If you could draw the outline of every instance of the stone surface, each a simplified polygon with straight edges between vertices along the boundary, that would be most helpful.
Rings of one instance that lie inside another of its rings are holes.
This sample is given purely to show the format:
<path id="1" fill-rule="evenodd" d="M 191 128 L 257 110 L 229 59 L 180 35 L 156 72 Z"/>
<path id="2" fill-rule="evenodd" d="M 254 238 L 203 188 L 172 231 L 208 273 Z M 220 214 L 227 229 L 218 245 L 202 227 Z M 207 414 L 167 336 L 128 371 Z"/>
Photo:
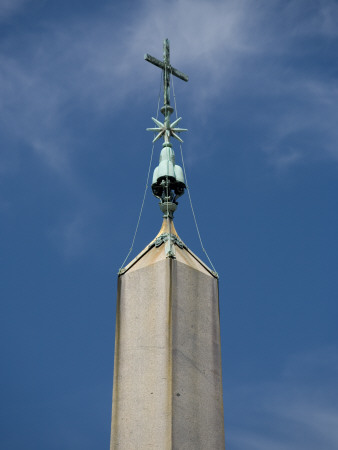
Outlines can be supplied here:
<path id="1" fill-rule="evenodd" d="M 115 353 L 112 423 L 111 449 L 130 450 L 134 449 L 217 450 L 224 449 L 224 435 L 218 295 L 218 281 L 207 267 L 187 249 L 181 249 L 175 246 L 176 259 L 166 258 L 163 246 L 147 248 L 127 266 L 126 271 L 119 277 Z"/>
<path id="2" fill-rule="evenodd" d="M 173 388 L 172 409 L 172 448 L 181 450 L 224 449 L 224 429 L 222 387 L 221 360 L 218 297 L 218 280 L 209 274 L 205 274 L 173 259 L 172 264 L 172 384 Z"/>

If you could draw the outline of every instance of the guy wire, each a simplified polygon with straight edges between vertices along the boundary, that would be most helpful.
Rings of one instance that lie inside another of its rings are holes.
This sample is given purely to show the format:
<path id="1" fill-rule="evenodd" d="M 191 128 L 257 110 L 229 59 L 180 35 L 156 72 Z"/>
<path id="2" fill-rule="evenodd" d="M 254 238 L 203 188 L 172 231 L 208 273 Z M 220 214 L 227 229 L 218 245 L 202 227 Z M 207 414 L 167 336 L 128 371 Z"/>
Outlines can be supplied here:
<path id="1" fill-rule="evenodd" d="M 155 144 L 153 142 L 152 146 L 150 159 L 148 169 L 144 193 L 138 218 L 136 226 L 131 245 L 130 249 L 120 268 L 118 273 L 120 274 L 123 268 L 133 249 L 136 237 L 140 222 L 144 206 L 146 196 L 148 188 L 149 179 L 150 175 Z M 162 75 L 161 73 L 160 82 L 160 86 L 158 99 L 157 110 L 156 119 L 158 119 L 160 100 L 161 91 L 162 83 Z"/>
<path id="2" fill-rule="evenodd" d="M 183 155 L 182 145 L 180 142 L 180 150 L 184 175 L 188 194 L 189 201 L 194 221 L 201 247 L 207 258 L 216 276 L 217 275 L 218 276 L 217 272 L 215 268 L 204 247 L 200 233 L 192 202 L 190 191 L 190 189 L 188 183 L 186 172 Z M 175 111 L 176 119 L 178 118 L 178 113 L 177 108 L 175 91 L 174 86 L 174 82 L 173 77 L 171 77 L 172 83 L 172 88 L 174 100 L 175 107 Z"/>

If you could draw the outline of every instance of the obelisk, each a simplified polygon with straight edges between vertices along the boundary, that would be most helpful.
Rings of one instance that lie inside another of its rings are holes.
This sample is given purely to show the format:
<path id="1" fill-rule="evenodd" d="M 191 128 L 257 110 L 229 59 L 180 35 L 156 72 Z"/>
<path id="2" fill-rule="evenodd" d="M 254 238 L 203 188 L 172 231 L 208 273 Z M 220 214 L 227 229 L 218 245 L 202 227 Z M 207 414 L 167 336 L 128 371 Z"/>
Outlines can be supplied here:
<path id="1" fill-rule="evenodd" d="M 160 199 L 160 207 L 163 214 L 163 224 L 157 236 L 140 254 L 119 272 L 118 283 L 111 437 L 110 449 L 133 450 L 163 450 L 167 449 L 184 450 L 220 450 L 225 448 L 222 390 L 220 332 L 218 287 L 218 276 L 187 247 L 178 236 L 173 223 L 173 214 L 177 206 L 177 198 L 183 194 L 186 187 L 182 168 L 176 164 L 170 136 L 181 140 L 177 133 L 186 130 L 176 127 L 178 120 L 170 124 L 170 116 L 174 109 L 170 105 L 169 92 L 170 76 L 174 75 L 187 81 L 188 77 L 171 66 L 169 56 L 169 41 L 164 40 L 164 62 L 147 55 L 145 59 L 160 67 L 164 73 L 164 106 L 160 109 L 164 116 L 164 122 L 153 119 L 157 127 L 150 130 L 157 132 L 155 140 L 164 137 L 159 164 L 154 171 L 152 186 L 153 194 Z"/>

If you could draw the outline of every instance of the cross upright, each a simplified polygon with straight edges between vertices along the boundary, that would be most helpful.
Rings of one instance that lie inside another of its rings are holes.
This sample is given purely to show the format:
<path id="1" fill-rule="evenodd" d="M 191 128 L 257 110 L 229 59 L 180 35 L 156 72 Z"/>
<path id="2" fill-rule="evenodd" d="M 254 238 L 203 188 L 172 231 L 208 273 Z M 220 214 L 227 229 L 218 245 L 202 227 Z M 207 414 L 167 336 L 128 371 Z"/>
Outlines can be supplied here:
<path id="1" fill-rule="evenodd" d="M 148 54 L 144 54 L 144 59 L 149 62 L 155 65 L 163 70 L 164 96 L 164 105 L 161 110 L 167 120 L 173 110 L 170 106 L 170 97 L 169 93 L 170 79 L 170 73 L 183 80 L 187 82 L 188 80 L 188 76 L 178 70 L 174 68 L 170 65 L 170 53 L 169 40 L 165 39 L 163 43 L 163 61 L 161 61 Z"/>

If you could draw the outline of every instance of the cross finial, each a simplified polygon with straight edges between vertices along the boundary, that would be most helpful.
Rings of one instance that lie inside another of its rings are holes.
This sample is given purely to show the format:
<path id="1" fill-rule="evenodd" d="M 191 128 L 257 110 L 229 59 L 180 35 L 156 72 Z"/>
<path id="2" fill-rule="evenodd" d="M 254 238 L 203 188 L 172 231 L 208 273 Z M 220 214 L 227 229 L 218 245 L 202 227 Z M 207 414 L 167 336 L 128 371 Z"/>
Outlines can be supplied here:
<path id="1" fill-rule="evenodd" d="M 145 54 L 144 59 L 162 69 L 163 71 L 164 99 L 164 104 L 161 110 L 165 118 L 164 122 L 163 124 L 157 120 L 153 118 L 153 120 L 158 127 L 159 128 L 149 128 L 146 130 L 159 132 L 158 133 L 153 142 L 154 142 L 162 136 L 165 138 L 165 142 L 169 142 L 169 137 L 172 136 L 182 142 L 183 142 L 176 133 L 183 131 L 187 131 L 186 129 L 174 128 L 181 118 L 170 124 L 170 116 L 174 110 L 170 105 L 170 74 L 171 74 L 187 82 L 188 80 L 188 76 L 174 68 L 170 65 L 170 49 L 169 40 L 165 39 L 163 43 L 163 61 L 161 61 L 148 54 Z"/>
<path id="2" fill-rule="evenodd" d="M 163 70 L 164 95 L 164 109 L 171 109 L 170 104 L 169 88 L 170 84 L 170 73 L 183 80 L 187 82 L 188 80 L 188 76 L 178 70 L 174 68 L 170 65 L 170 51 L 169 40 L 165 39 L 163 43 L 163 62 L 157 59 L 148 54 L 145 54 L 144 59 L 150 62 Z M 166 116 L 167 111 L 165 111 L 164 114 Z"/>
<path id="3" fill-rule="evenodd" d="M 166 218 L 170 221 L 173 217 L 173 213 L 176 209 L 178 203 L 177 198 L 184 194 L 184 190 L 186 187 L 182 168 L 175 163 L 175 156 L 170 139 L 171 136 L 183 142 L 177 133 L 188 131 L 182 128 L 178 128 L 177 125 L 181 118 L 177 118 L 173 123 L 170 123 L 170 116 L 174 110 L 170 105 L 170 73 L 185 81 L 189 81 L 187 76 L 170 65 L 170 55 L 169 40 L 165 39 L 163 45 L 163 62 L 145 53 L 145 59 L 163 70 L 164 96 L 164 104 L 161 111 L 164 116 L 164 122 L 162 123 L 156 118 L 152 118 L 156 125 L 156 128 L 147 128 L 148 131 L 152 131 L 157 133 L 153 141 L 154 142 L 163 136 L 164 140 L 160 156 L 160 163 L 154 170 L 152 188 L 154 196 L 160 199 L 160 208 Z M 170 239 L 170 248 L 166 256 L 173 257 L 172 248 Z"/>

